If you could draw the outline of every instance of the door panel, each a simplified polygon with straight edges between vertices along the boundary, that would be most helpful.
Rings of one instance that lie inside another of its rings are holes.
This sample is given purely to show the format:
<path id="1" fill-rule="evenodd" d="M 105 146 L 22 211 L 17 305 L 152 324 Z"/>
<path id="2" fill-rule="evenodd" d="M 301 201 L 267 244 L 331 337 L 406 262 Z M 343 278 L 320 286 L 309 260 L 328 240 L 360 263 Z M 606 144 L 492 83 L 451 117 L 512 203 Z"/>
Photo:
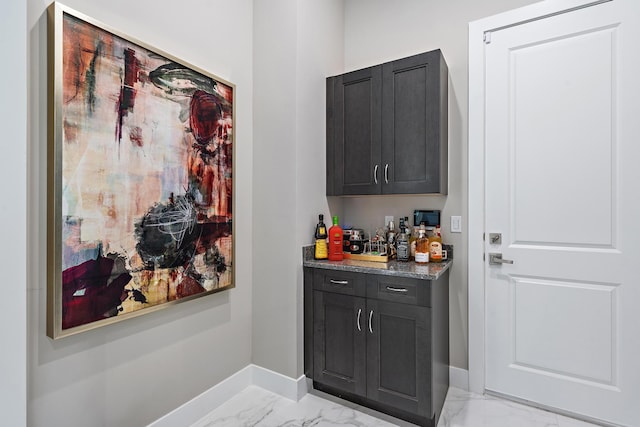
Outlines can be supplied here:
<path id="1" fill-rule="evenodd" d="M 398 161 L 398 168 L 393 169 L 393 180 L 400 182 L 426 180 L 425 160 L 427 156 L 427 147 L 424 142 L 426 131 L 427 103 L 427 82 L 429 70 L 425 64 L 417 68 L 413 67 L 408 69 L 394 70 L 392 84 L 394 97 L 392 103 L 394 114 L 393 128 L 394 138 L 397 142 L 394 146 L 394 160 Z M 437 153 L 429 153 L 431 158 L 437 159 Z"/>
<path id="2" fill-rule="evenodd" d="M 510 64 L 509 102 L 512 107 L 508 121 L 511 127 L 512 155 L 511 188 L 514 205 L 512 209 L 513 239 L 515 243 L 528 243 L 570 246 L 593 245 L 612 247 L 612 220 L 615 215 L 615 207 L 613 203 L 615 168 L 614 162 L 615 144 L 612 124 L 615 119 L 614 53 L 616 28 L 594 28 L 583 33 L 563 35 L 557 39 L 545 40 L 511 48 L 507 58 Z"/>
<path id="3" fill-rule="evenodd" d="M 379 194 L 382 176 L 382 171 L 380 163 L 382 83 L 381 66 L 377 66 L 356 71 L 335 77 L 334 86 L 334 101 L 333 112 L 335 124 L 335 182 L 336 194 L 340 195 L 359 194 Z"/>
<path id="4" fill-rule="evenodd" d="M 314 291 L 314 380 L 339 389 L 364 396 L 366 392 L 366 367 L 365 354 L 366 338 L 364 330 L 365 314 L 365 302 L 364 298 L 318 291 Z"/>
<path id="5" fill-rule="evenodd" d="M 432 381 L 431 372 L 429 312 L 430 308 L 368 299 L 367 304 L 367 312 L 371 319 L 371 329 L 367 329 L 367 369 L 368 373 L 367 394 L 371 399 L 429 418 L 433 416 L 430 391 Z"/>
<path id="6" fill-rule="evenodd" d="M 575 282 L 571 281 L 512 276 L 510 285 L 513 293 L 514 337 L 514 367 L 536 370 L 542 374 L 566 376 L 570 380 L 588 380 L 610 385 L 615 383 L 615 370 L 614 361 L 617 355 L 617 346 L 614 340 L 616 333 L 616 286 L 612 284 Z M 571 315 L 567 315 L 567 307 L 571 307 L 579 303 L 580 309 L 571 311 Z M 539 321 L 542 316 L 545 320 Z"/>
<path id="7" fill-rule="evenodd" d="M 446 162 L 441 161 L 441 155 L 446 155 L 446 124 L 442 127 L 442 120 L 446 120 L 447 112 L 442 109 L 441 99 L 447 97 L 447 89 L 441 80 L 441 72 L 447 73 L 440 51 L 433 51 L 384 64 L 382 72 L 383 86 L 383 129 L 382 162 L 383 174 L 382 193 L 387 194 L 446 193 Z"/>
<path id="8" fill-rule="evenodd" d="M 485 272 L 486 389 L 589 417 L 623 425 L 640 425 L 640 415 L 634 402 L 640 390 L 640 340 L 634 331 L 640 319 L 637 308 L 640 292 L 635 265 L 640 257 L 638 216 L 640 201 L 634 188 L 640 180 L 637 115 L 640 96 L 640 62 L 635 46 L 640 34 L 640 4 L 627 0 L 613 1 L 492 32 L 485 50 L 486 100 L 486 155 L 485 232 L 502 232 L 502 244 L 485 243 L 485 251 L 500 253 L 514 264 L 486 265 Z"/>

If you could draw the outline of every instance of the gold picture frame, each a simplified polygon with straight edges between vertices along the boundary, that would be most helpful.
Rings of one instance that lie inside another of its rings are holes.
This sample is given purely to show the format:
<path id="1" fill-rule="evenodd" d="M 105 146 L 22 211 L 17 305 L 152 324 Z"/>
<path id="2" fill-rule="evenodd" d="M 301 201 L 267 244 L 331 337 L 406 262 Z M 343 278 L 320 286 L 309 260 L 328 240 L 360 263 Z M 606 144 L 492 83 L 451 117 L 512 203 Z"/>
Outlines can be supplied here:
<path id="1" fill-rule="evenodd" d="M 235 160 L 235 85 L 56 2 L 48 8 L 48 96 L 49 120 L 47 211 L 47 335 L 55 339 L 85 331 L 151 312 L 175 304 L 235 287 L 235 232 L 232 217 L 235 198 L 234 166 Z"/>

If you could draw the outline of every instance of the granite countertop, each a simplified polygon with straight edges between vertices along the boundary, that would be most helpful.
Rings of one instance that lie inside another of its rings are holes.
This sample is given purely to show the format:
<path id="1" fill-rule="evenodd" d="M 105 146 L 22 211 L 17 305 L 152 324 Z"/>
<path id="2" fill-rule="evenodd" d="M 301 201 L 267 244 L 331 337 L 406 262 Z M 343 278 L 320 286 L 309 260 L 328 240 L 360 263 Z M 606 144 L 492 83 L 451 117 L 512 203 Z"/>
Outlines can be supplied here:
<path id="1" fill-rule="evenodd" d="M 436 280 L 446 271 L 451 267 L 452 260 L 447 260 L 440 263 L 418 264 L 412 261 L 408 262 L 402 262 L 393 260 L 386 263 L 380 262 L 373 262 L 354 260 L 332 261 L 313 259 L 313 246 L 303 246 L 303 267 L 307 267 L 336 270 L 387 275 L 428 280 Z"/>

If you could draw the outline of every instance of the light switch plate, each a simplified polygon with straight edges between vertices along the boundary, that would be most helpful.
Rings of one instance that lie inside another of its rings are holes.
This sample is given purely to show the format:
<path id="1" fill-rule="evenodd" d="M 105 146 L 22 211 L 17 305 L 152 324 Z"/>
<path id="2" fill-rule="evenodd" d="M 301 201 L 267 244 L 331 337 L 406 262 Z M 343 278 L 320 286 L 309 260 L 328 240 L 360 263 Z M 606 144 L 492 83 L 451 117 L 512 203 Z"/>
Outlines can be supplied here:
<path id="1" fill-rule="evenodd" d="M 452 233 L 461 233 L 462 231 L 461 216 L 451 216 L 451 221 L 450 228 Z"/>

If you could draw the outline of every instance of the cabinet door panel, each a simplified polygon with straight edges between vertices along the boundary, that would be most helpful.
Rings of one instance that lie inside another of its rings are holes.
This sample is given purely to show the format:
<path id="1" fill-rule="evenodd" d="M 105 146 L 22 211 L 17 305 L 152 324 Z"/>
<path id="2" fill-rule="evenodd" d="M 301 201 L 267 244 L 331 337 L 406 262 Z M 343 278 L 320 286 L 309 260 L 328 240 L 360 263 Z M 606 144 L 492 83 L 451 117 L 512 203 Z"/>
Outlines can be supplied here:
<path id="1" fill-rule="evenodd" d="M 439 193 L 446 194 L 446 166 L 447 132 L 446 128 L 447 112 L 442 110 L 442 98 L 447 96 L 446 79 L 446 67 L 439 51 L 434 51 L 383 64 L 383 88 L 382 161 L 386 174 L 381 191 L 386 194 Z"/>
<path id="2" fill-rule="evenodd" d="M 377 66 L 334 77 L 332 83 L 334 88 L 333 101 L 334 108 L 333 112 L 334 166 L 334 190 L 337 195 L 362 194 L 379 194 L 382 170 L 380 166 L 381 122 L 380 124 L 381 111 L 382 81 L 381 66 Z"/>
<path id="3" fill-rule="evenodd" d="M 369 299 L 367 303 L 367 316 L 371 313 L 371 332 L 367 328 L 367 398 L 422 416 L 430 418 L 433 414 L 431 400 L 431 359 L 429 350 L 431 335 L 429 324 L 430 308 L 422 307 Z"/>
<path id="4" fill-rule="evenodd" d="M 366 359 L 365 310 L 365 299 L 351 296 L 318 291 L 314 291 L 314 380 L 342 390 L 364 396 L 366 392 Z"/>

